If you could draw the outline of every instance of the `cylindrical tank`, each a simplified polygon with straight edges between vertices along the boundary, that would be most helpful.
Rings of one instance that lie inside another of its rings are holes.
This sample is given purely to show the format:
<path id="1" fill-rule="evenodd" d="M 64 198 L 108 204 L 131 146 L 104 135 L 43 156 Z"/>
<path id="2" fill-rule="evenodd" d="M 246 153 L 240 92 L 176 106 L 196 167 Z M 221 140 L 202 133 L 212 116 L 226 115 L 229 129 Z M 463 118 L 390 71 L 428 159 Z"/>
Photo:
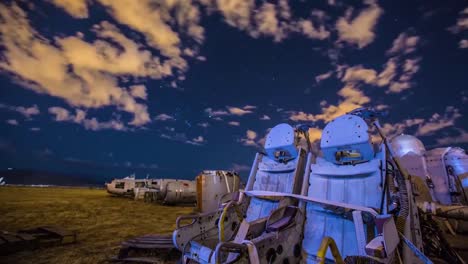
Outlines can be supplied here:
<path id="1" fill-rule="evenodd" d="M 391 145 L 395 156 L 400 157 L 401 157 L 411 152 L 412 152 L 417 155 L 423 156 L 426 150 L 423 144 L 419 139 L 414 136 L 410 135 L 402 134 L 395 137 L 391 140 Z"/>
<path id="2" fill-rule="evenodd" d="M 196 186 L 194 181 L 183 181 L 178 180 L 172 181 L 167 183 L 165 187 L 166 191 L 166 194 L 163 200 L 163 203 L 168 204 L 190 204 L 190 203 L 194 204 L 196 201 Z"/>
<path id="3" fill-rule="evenodd" d="M 197 189 L 197 205 L 198 211 L 203 213 L 213 211 L 218 209 L 219 204 L 220 200 L 224 195 L 238 191 L 240 186 L 240 179 L 239 175 L 235 172 L 230 171 L 214 170 L 206 170 L 196 177 Z"/>
<path id="4" fill-rule="evenodd" d="M 407 172 L 414 177 L 412 177 L 414 191 L 418 194 L 415 199 L 422 202 L 437 202 L 437 197 L 433 194 L 431 194 L 431 189 L 427 182 L 430 177 L 426 163 L 425 154 L 426 150 L 422 142 L 417 138 L 411 135 L 401 134 L 391 139 L 391 144 L 394 155 L 398 158 L 400 163 Z"/>
<path id="5" fill-rule="evenodd" d="M 468 185 L 468 157 L 462 149 L 454 147 L 444 147 L 442 148 L 436 148 L 426 152 L 426 158 L 428 166 L 428 170 L 433 177 L 434 183 L 439 189 L 437 195 L 440 196 L 439 200 L 441 204 L 449 205 L 467 202 L 468 192 L 467 193 Z"/>
<path id="6" fill-rule="evenodd" d="M 468 203 L 467 199 L 468 197 L 468 156 L 463 149 L 456 147 L 452 147 L 447 153 L 444 158 L 445 164 L 448 170 L 449 175 L 451 172 L 456 177 L 458 182 L 456 185 L 460 186 L 459 188 L 463 190 L 463 199 L 465 204 Z"/>
<path id="7" fill-rule="evenodd" d="M 148 187 L 157 191 L 157 200 L 160 201 L 164 201 L 167 194 L 167 187 L 169 183 L 176 182 L 181 182 L 189 184 L 193 183 L 193 181 L 186 180 L 172 179 L 153 179 L 147 184 L 150 186 Z M 174 187 L 173 184 L 172 187 Z"/>
<path id="8" fill-rule="evenodd" d="M 158 191 L 157 194 L 157 201 L 163 201 L 166 195 L 166 188 L 168 183 L 173 181 L 177 181 L 174 179 L 153 179 L 151 182 L 150 187 Z"/>

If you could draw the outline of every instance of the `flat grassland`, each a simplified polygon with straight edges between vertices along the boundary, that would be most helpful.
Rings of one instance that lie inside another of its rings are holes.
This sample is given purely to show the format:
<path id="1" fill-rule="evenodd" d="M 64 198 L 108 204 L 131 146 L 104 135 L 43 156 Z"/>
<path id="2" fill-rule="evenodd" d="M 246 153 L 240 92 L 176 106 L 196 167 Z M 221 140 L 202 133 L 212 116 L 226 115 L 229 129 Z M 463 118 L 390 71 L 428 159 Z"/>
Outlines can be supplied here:
<path id="1" fill-rule="evenodd" d="M 109 258 L 117 253 L 121 241 L 140 235 L 155 233 L 171 233 L 175 227 L 175 221 L 178 215 L 190 213 L 194 210 L 190 207 L 171 207 L 154 204 L 150 204 L 126 198 L 114 197 L 107 194 L 105 190 L 82 188 L 53 188 L 15 187 L 0 187 L 0 230 L 13 231 L 47 225 L 57 225 L 70 230 L 76 230 L 78 234 L 78 243 L 74 244 L 21 252 L 6 256 L 0 256 L 0 263 L 63 263 L 67 264 L 84 263 L 106 263 Z"/>

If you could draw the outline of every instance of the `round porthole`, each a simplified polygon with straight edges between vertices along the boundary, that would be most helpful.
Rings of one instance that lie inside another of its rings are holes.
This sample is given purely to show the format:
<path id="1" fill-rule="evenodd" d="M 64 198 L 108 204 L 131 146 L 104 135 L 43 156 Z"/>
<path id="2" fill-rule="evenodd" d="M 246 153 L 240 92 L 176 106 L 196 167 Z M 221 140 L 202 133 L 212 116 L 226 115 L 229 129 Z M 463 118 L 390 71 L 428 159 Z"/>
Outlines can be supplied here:
<path id="1" fill-rule="evenodd" d="M 282 254 L 283 250 L 283 249 L 282 245 L 279 245 L 276 250 L 276 251 L 278 254 Z"/>

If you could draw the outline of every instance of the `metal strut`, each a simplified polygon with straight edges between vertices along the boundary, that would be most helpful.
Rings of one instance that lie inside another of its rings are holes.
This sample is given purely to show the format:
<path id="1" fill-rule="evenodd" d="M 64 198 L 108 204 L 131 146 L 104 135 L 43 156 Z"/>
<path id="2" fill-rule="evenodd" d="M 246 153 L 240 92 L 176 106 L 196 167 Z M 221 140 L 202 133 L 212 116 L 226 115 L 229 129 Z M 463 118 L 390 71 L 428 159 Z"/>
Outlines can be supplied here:
<path id="1" fill-rule="evenodd" d="M 326 259 L 325 256 L 328 249 L 329 248 L 336 263 L 339 264 L 344 264 L 344 262 L 335 242 L 331 237 L 327 236 L 322 239 L 322 241 L 320 247 L 317 253 L 317 260 L 318 260 L 320 264 L 324 264 Z"/>

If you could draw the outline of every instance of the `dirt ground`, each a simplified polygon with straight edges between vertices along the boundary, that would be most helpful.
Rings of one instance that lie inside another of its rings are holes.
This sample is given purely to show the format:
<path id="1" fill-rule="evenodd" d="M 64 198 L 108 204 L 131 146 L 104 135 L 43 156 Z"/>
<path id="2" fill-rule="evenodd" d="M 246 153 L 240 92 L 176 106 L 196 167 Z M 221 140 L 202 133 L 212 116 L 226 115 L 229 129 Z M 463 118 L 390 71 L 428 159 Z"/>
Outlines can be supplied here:
<path id="1" fill-rule="evenodd" d="M 175 227 L 175 221 L 178 215 L 189 213 L 193 211 L 193 207 L 171 207 L 154 204 L 150 204 L 126 198 L 114 197 L 107 194 L 105 190 L 99 189 L 77 188 L 53 188 L 13 187 L 0 187 L 0 230 L 15 231 L 19 229 L 32 228 L 43 225 L 57 225 L 78 232 L 78 243 L 75 244 L 21 252 L 6 256 L 0 256 L 0 263 L 64 263 L 68 264 L 83 263 L 107 263 L 107 259 L 116 254 L 121 241 L 135 236 L 153 233 L 171 233 Z"/>

